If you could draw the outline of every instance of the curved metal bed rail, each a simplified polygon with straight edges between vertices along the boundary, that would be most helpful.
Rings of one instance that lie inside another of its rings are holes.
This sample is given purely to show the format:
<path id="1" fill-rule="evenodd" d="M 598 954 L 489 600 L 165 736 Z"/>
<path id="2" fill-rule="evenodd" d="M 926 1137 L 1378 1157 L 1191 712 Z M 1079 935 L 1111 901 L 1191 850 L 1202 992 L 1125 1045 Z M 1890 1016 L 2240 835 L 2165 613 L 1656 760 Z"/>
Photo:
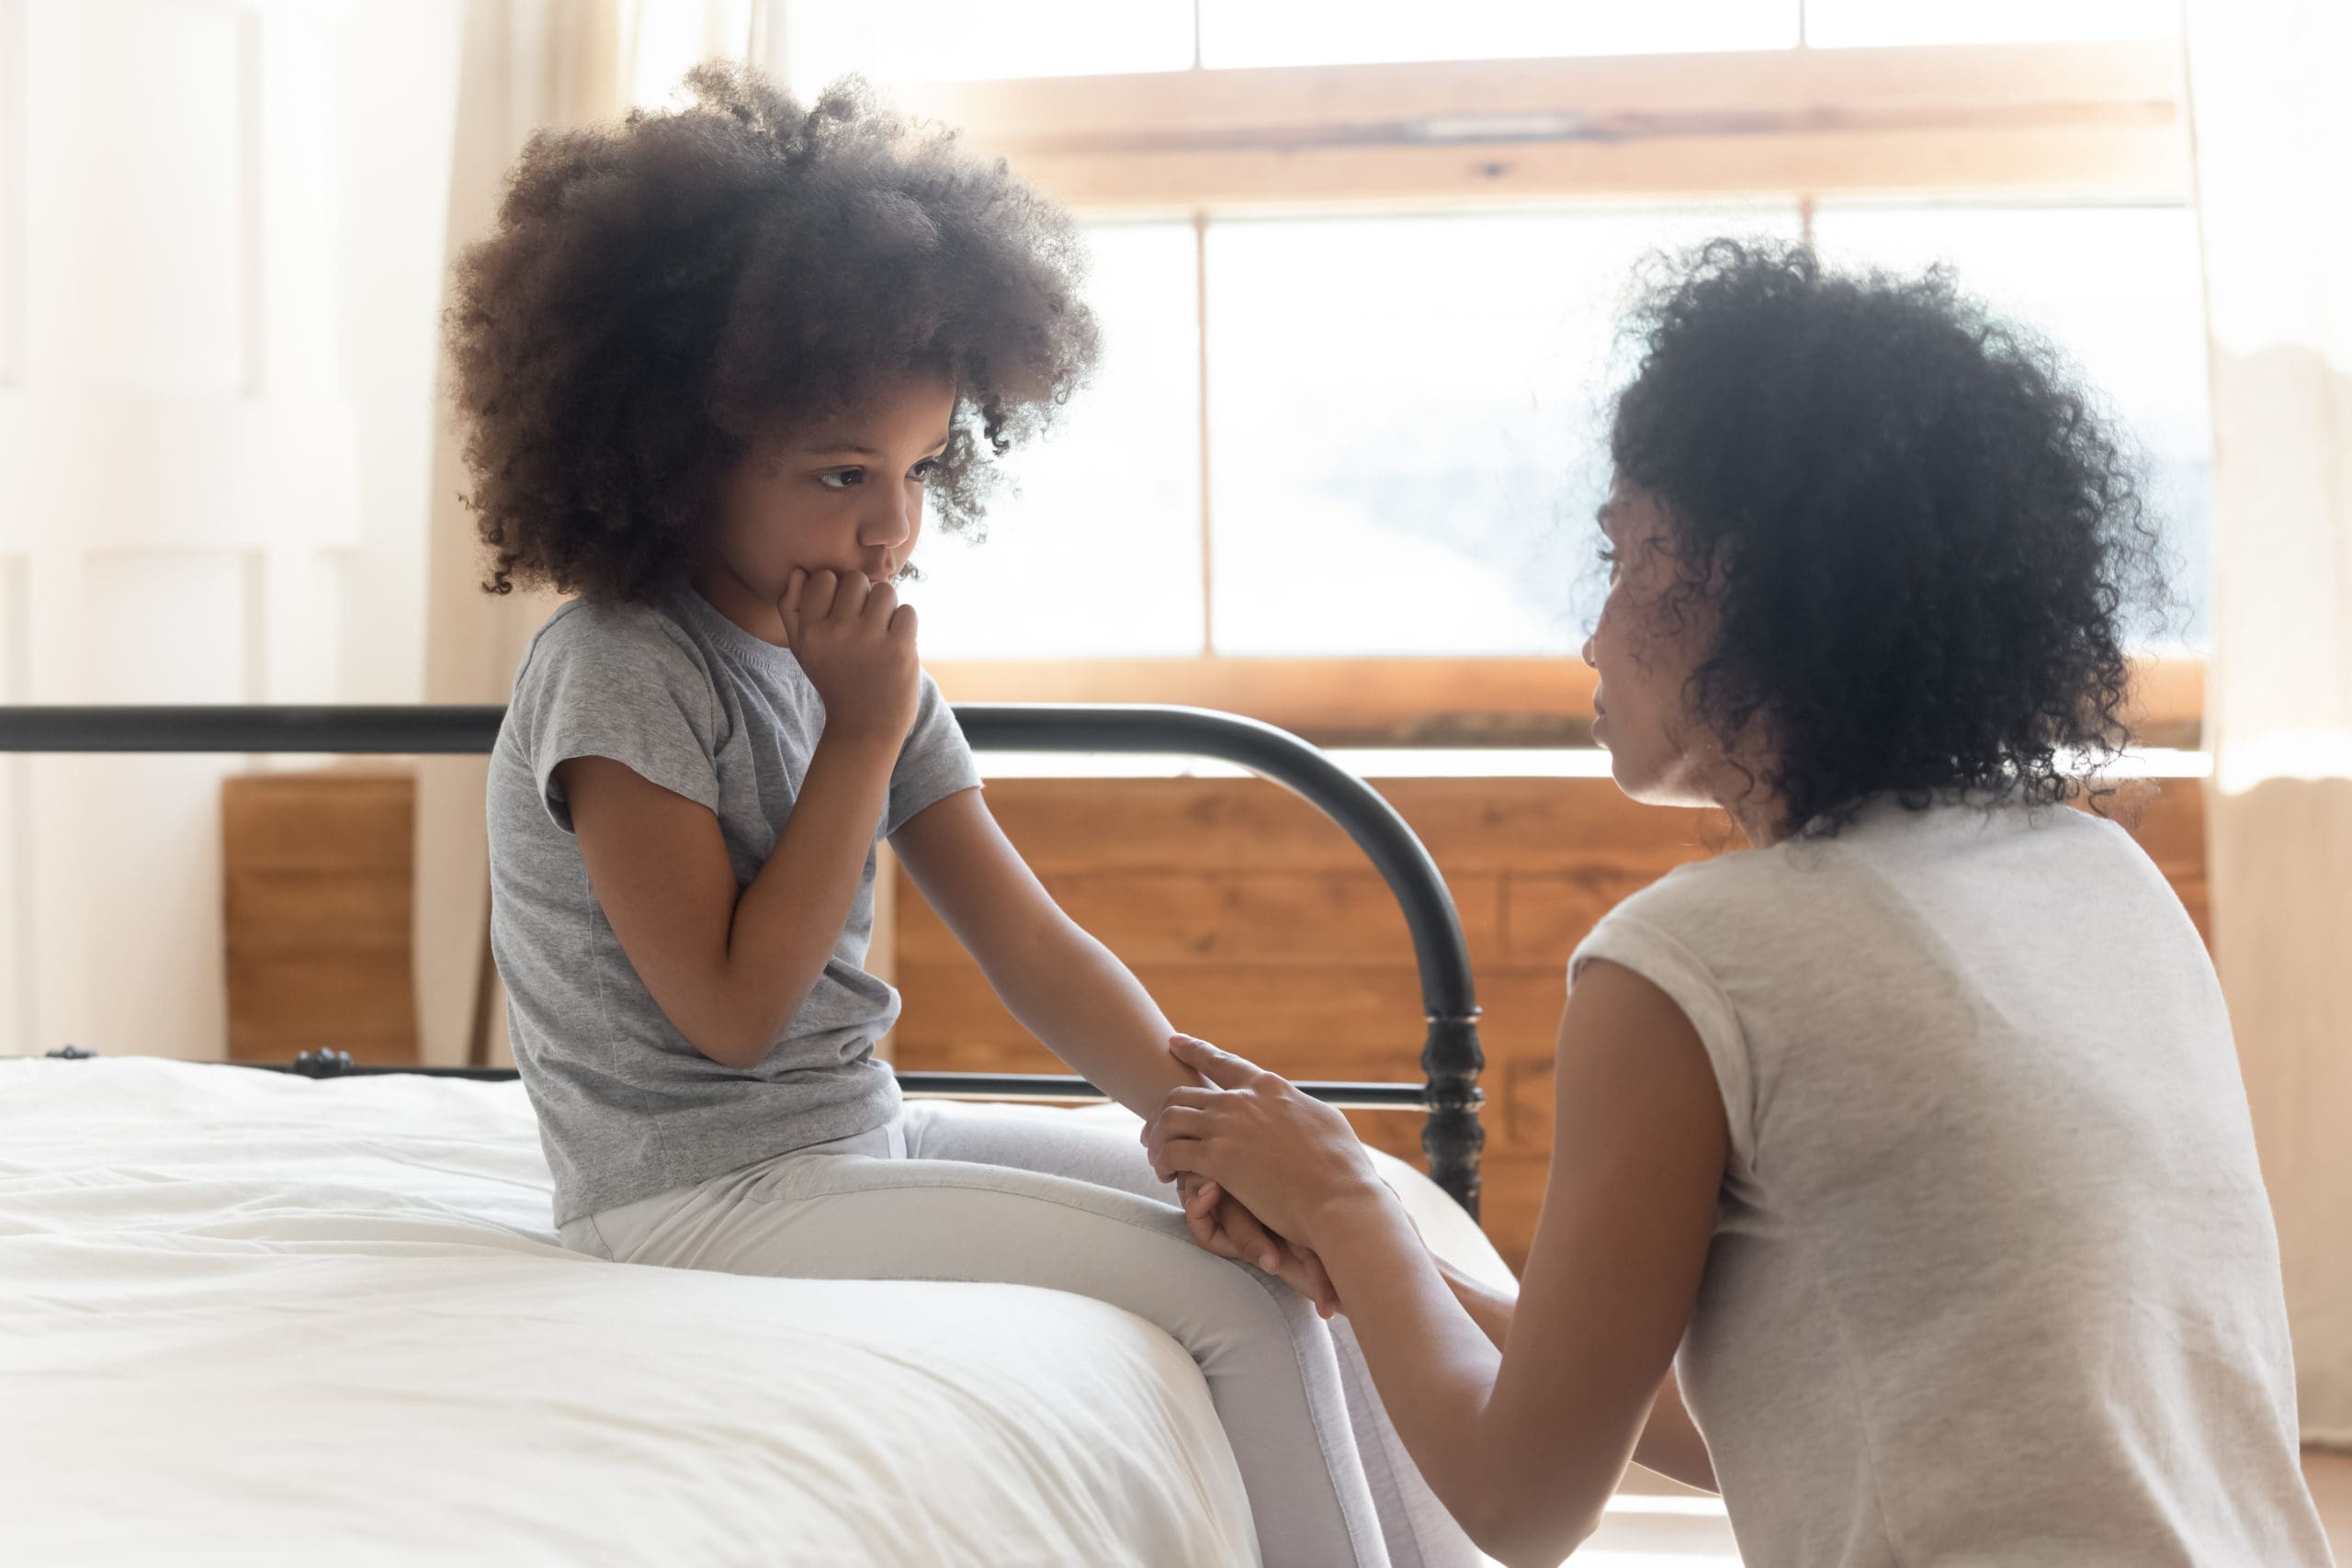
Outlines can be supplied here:
<path id="1" fill-rule="evenodd" d="M 1201 709 L 1157 705 L 964 704 L 954 711 L 976 751 L 1188 755 L 1236 763 L 1299 795 L 1345 830 L 1384 877 L 1405 914 L 1419 974 L 1427 1027 L 1421 1060 L 1425 1084 L 1302 1083 L 1300 1088 L 1337 1105 L 1426 1111 L 1422 1141 L 1431 1178 L 1474 1216 L 1477 1213 L 1484 1132 L 1478 1118 L 1483 1056 L 1477 1038 L 1475 986 L 1461 927 L 1448 890 L 1424 846 L 1386 800 L 1306 740 L 1257 720 Z M 0 706 L 0 752 L 172 752 L 372 754 L 485 754 L 492 749 L 504 709 L 499 705 L 209 705 Z M 1039 1075 L 901 1073 L 901 1087 L 909 1094 L 1070 1100 L 1100 1097 L 1083 1078 Z M 511 1068 L 365 1068 L 339 1051 L 321 1051 L 289 1063 L 249 1064 L 319 1077 L 388 1071 L 484 1077 L 511 1077 Z"/>

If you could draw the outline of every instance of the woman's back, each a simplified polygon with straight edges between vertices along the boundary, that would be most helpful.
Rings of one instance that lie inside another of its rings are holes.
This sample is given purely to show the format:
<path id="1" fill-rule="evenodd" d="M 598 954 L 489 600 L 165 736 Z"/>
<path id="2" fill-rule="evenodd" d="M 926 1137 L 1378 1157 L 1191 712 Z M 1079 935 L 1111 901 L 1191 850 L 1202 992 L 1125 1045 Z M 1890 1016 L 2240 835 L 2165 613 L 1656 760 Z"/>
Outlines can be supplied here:
<path id="1" fill-rule="evenodd" d="M 2274 1235 L 2223 1005 L 2202 944 L 2163 878 L 2120 829 L 2069 809 L 1950 806 L 1916 813 L 1882 799 L 1834 839 L 1801 839 L 1681 869 L 1614 910 L 1576 955 L 1622 963 L 1666 989 L 1701 1033 L 1724 1097 L 1732 1145 L 1717 1230 L 1681 1358 L 1681 1374 L 1751 1564 L 2319 1562 L 2328 1560 L 2298 1468 L 2292 1375 Z"/>

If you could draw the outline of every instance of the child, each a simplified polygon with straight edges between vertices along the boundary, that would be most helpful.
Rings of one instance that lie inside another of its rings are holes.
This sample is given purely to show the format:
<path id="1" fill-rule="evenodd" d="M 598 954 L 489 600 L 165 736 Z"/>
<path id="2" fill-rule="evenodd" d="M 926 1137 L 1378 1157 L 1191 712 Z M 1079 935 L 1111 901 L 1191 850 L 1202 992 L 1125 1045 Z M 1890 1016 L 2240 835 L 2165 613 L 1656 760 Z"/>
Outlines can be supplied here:
<path id="1" fill-rule="evenodd" d="M 462 259 L 449 327 L 482 536 L 495 553 L 493 592 L 521 577 L 577 594 L 533 639 L 493 758 L 489 797 L 495 958 L 509 989 L 515 1056 L 541 1123 L 563 1244 L 613 1260 L 796 1277 L 991 1280 L 1077 1291 L 1149 1318 L 1193 1352 L 1240 1463 L 1265 1561 L 1284 1565 L 1473 1561 L 1465 1540 L 1408 1469 L 1352 1348 L 1290 1284 L 1226 1259 L 1240 1255 L 1314 1292 L 1319 1273 L 1237 1204 L 1188 1179 L 1180 1211 L 1129 1134 L 1032 1110 L 904 1103 L 872 1046 L 899 1015 L 898 995 L 861 967 L 872 931 L 876 844 L 884 836 L 1016 1017 L 1078 1070 L 1138 1111 L 1197 1077 L 1167 1053 L 1170 1025 L 1127 969 L 1057 909 L 990 818 L 968 748 L 917 657 L 917 616 L 896 594 L 931 504 L 951 530 L 978 517 L 987 472 L 978 460 L 1034 431 L 1080 381 L 1096 346 L 1068 221 L 1005 173 L 878 110 L 852 85 L 804 109 L 748 71 L 703 66 L 686 108 L 532 140 L 514 175 L 495 232 Z"/>

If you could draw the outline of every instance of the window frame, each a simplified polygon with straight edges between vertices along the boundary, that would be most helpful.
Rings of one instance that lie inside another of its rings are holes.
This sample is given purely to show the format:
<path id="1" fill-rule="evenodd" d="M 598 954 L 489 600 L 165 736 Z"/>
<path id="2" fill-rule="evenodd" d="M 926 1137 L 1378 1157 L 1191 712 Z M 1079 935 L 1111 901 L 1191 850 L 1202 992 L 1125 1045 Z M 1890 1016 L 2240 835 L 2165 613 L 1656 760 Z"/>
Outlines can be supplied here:
<path id="1" fill-rule="evenodd" d="M 1218 217 L 1489 210 L 1531 203 L 1561 209 L 1679 201 L 1790 200 L 1809 237 L 1815 202 L 1856 197 L 1999 204 L 2180 205 L 2190 194 L 2179 49 L 2175 39 L 2085 43 L 1953 45 L 1211 70 L 895 85 L 901 109 L 945 123 L 1088 220 L 1171 218 L 1192 221 L 1199 265 L 1208 223 Z M 1204 592 L 1203 654 L 1185 659 L 941 660 L 931 670 L 957 701 L 1169 701 L 1243 712 L 1331 744 L 1589 744 L 1592 677 L 1578 660 L 1559 658 L 1239 659 L 1216 652 L 1214 598 Z M 2154 654 L 2137 661 L 2145 745 L 2197 746 L 2201 729 L 2203 660 Z M 1201 568 L 1210 568 L 1206 365 L 1203 366 Z M 1207 348 L 1205 269 L 1197 273 L 1202 352 Z"/>

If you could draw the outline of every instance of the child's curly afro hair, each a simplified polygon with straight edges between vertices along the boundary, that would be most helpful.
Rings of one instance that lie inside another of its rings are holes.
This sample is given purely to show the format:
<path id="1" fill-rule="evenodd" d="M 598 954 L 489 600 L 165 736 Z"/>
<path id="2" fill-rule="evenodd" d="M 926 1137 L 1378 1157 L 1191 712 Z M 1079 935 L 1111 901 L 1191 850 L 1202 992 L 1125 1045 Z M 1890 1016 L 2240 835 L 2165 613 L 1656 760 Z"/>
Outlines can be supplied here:
<path id="1" fill-rule="evenodd" d="M 709 63 L 687 76 L 688 103 L 675 111 L 633 111 L 620 123 L 534 135 L 513 171 L 493 232 L 458 261 L 446 326 L 481 535 L 496 558 L 486 590 L 504 593 L 518 578 L 606 603 L 639 599 L 688 570 L 710 522 L 718 484 L 754 442 L 838 409 L 871 386 L 905 374 L 944 373 L 957 386 L 956 434 L 930 488 L 939 524 L 954 531 L 977 522 L 989 478 L 978 446 L 1000 455 L 1044 424 L 1083 378 L 1097 349 L 1096 324 L 1079 295 L 1084 255 L 1069 220 L 995 163 L 961 152 L 948 131 L 902 121 L 848 80 L 806 108 L 752 70 Z"/>

